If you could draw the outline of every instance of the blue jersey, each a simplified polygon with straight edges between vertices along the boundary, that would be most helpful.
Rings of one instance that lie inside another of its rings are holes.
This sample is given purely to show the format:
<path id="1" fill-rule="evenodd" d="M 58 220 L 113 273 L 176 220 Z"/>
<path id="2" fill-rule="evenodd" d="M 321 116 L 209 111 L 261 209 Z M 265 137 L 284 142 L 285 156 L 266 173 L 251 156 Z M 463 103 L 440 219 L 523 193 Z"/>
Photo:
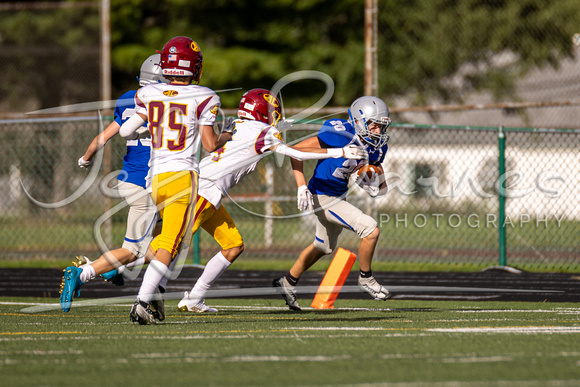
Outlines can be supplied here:
<path id="1" fill-rule="evenodd" d="M 354 160 L 342 158 L 329 158 L 318 161 L 312 177 L 309 182 L 308 187 L 311 193 L 332 196 L 343 196 L 348 190 L 348 183 L 350 175 L 359 167 L 359 164 L 366 164 L 366 160 Z M 321 147 L 326 148 L 341 148 L 350 144 L 362 145 L 363 144 L 358 137 L 353 126 L 347 120 L 339 119 L 332 119 L 325 122 L 318 133 L 318 137 Z M 383 162 L 389 146 L 386 144 L 382 147 L 377 149 L 370 146 L 366 146 L 369 156 L 369 164 L 374 165 L 379 165 Z"/>
<path id="2" fill-rule="evenodd" d="M 118 179 L 146 188 L 146 184 L 145 179 L 148 174 L 149 166 L 151 139 L 147 138 L 127 141 L 127 152 L 123 160 L 123 166 L 122 171 L 127 172 L 119 175 Z M 115 122 L 121 125 L 135 113 L 135 105 L 134 98 L 137 90 L 131 90 L 122 95 L 117 101 L 114 112 L 115 116 Z"/>

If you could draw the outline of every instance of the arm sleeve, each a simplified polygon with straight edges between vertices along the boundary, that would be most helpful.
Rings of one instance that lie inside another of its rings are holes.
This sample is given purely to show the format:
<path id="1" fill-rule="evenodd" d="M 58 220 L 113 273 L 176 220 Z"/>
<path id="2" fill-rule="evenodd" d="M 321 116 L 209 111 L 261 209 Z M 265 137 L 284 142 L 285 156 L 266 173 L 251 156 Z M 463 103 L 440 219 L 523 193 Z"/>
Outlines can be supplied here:
<path id="1" fill-rule="evenodd" d="M 135 139 L 138 135 L 135 130 L 139 129 L 146 121 L 138 114 L 134 114 L 124 123 L 119 130 L 119 135 L 125 139 L 129 140 L 130 139 Z"/>
<path id="2" fill-rule="evenodd" d="M 341 148 L 335 149 L 327 149 L 327 153 L 321 153 L 303 152 L 296 149 L 290 147 L 282 143 L 280 143 L 274 152 L 296 159 L 300 161 L 321 159 L 334 158 L 342 157 L 343 152 Z"/>

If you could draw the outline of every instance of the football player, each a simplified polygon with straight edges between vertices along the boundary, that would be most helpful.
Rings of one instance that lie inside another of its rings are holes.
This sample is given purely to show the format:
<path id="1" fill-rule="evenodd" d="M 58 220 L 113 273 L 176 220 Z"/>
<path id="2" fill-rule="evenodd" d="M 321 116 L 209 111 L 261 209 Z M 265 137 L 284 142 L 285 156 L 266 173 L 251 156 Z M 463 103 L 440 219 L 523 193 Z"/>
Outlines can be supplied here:
<path id="1" fill-rule="evenodd" d="M 127 141 L 127 151 L 124 157 L 122 172 L 118 177 L 119 182 L 118 187 L 119 192 L 129 206 L 127 221 L 127 229 L 122 247 L 105 253 L 93 263 L 86 257 L 77 257 L 76 266 L 70 266 L 65 269 L 60 292 L 60 302 L 62 310 L 66 312 L 70 310 L 73 296 L 78 297 L 80 293 L 80 286 L 92 279 L 97 275 L 109 272 L 116 267 L 139 259 L 142 265 L 148 246 L 148 242 L 142 243 L 148 233 L 155 223 L 157 210 L 149 194 L 146 190 L 146 183 L 145 179 L 149 170 L 149 164 L 151 139 L 148 135 L 139 138 Z M 118 133 L 121 125 L 135 113 L 135 105 L 134 98 L 137 90 L 130 90 L 124 94 L 117 100 L 114 111 L 114 121 L 101 133 L 96 136 L 88 147 L 85 153 L 78 161 L 79 168 L 91 168 L 94 157 L 98 150 L 102 149 L 108 141 Z M 140 86 L 168 82 L 161 73 L 160 60 L 160 54 L 154 54 L 147 58 L 141 66 L 138 81 Z M 110 279 L 115 283 L 121 286 L 123 280 L 122 276 L 118 275 Z"/>
<path id="2" fill-rule="evenodd" d="M 197 154 L 201 143 L 206 151 L 211 152 L 221 147 L 227 140 L 231 139 L 231 133 L 215 133 L 213 127 L 220 104 L 220 99 L 214 90 L 198 85 L 202 75 L 203 59 L 201 50 L 197 43 L 189 37 L 179 36 L 171 39 L 165 44 L 161 52 L 161 67 L 163 76 L 168 79 L 169 83 L 149 84 L 139 89 L 135 95 L 136 113 L 123 124 L 118 132 L 126 139 L 135 139 L 139 137 L 139 130 L 146 121 L 151 137 L 151 153 L 147 186 L 163 220 L 161 233 L 150 243 L 156 257 L 150 262 L 134 305 L 130 313 L 131 320 L 142 324 L 155 323 L 154 312 L 150 306 L 162 278 L 169 275 L 168 266 L 182 249 L 181 239 L 187 238 L 195 214 L 194 210 L 197 197 L 199 166 Z"/>
<path id="3" fill-rule="evenodd" d="M 296 298 L 295 287 L 303 273 L 323 256 L 331 253 L 336 247 L 339 234 L 346 228 L 358 234 L 361 239 L 358 254 L 360 273 L 358 280 L 359 287 L 377 300 L 385 300 L 390 298 L 389 291 L 378 283 L 372 275 L 371 263 L 380 232 L 376 220 L 353 205 L 346 200 L 350 175 L 358 169 L 367 164 L 377 166 L 380 173 L 367 184 L 373 184 L 376 189 L 367 191 L 385 194 L 387 189 L 381 164 L 387 154 L 389 137 L 387 130 L 391 123 L 388 108 L 384 101 L 376 97 L 366 96 L 355 99 L 348 111 L 350 120 L 336 119 L 327 120 L 320 129 L 317 136 L 302 141 L 296 146 L 320 147 L 324 148 L 345 146 L 349 144 L 362 144 L 368 152 L 368 160 L 351 160 L 343 158 L 319 160 L 307 186 L 303 171 L 303 163 L 298 160 L 291 160 L 298 189 L 297 199 L 299 211 L 313 209 L 316 216 L 316 231 L 314 242 L 304 249 L 294 264 L 285 276 L 273 280 L 273 286 L 277 288 L 291 310 L 301 310 Z"/>
<path id="4" fill-rule="evenodd" d="M 331 158 L 340 159 L 366 159 L 367 153 L 363 147 L 349 144 L 332 149 L 323 149 L 317 146 L 297 148 L 284 144 L 280 131 L 276 127 L 281 117 L 281 109 L 279 101 L 268 89 L 253 89 L 246 92 L 241 98 L 237 114 L 238 118 L 230 125 L 234 136 L 224 146 L 202 160 L 199 190 L 199 199 L 196 206 L 196 217 L 193 228 L 193 233 L 197 232 L 200 226 L 210 234 L 221 246 L 222 250 L 209 260 L 202 274 L 190 292 L 185 292 L 183 298 L 178 305 L 178 309 L 183 312 L 217 312 L 216 308 L 210 308 L 205 305 L 205 296 L 210 287 L 244 250 L 243 240 L 230 215 L 221 203 L 223 198 L 228 196 L 229 190 L 255 169 L 259 161 L 269 154 L 276 153 L 300 160 L 323 159 Z"/>

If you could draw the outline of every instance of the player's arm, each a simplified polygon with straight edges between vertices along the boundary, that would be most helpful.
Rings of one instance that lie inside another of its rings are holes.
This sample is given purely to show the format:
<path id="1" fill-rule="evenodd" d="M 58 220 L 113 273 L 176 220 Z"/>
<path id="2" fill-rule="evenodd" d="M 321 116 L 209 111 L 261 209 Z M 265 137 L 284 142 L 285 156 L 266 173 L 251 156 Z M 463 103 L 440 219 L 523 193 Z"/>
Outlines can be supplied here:
<path id="1" fill-rule="evenodd" d="M 292 158 L 290 159 L 293 172 L 298 189 L 297 194 L 297 206 L 299 211 L 312 210 L 313 208 L 313 201 L 312 196 L 307 187 L 303 169 L 303 161 Z M 301 149 L 306 148 L 313 148 L 321 146 L 319 145 L 318 137 L 314 136 L 304 140 L 294 146 Z"/>
<path id="2" fill-rule="evenodd" d="M 232 139 L 232 134 L 228 132 L 223 132 L 219 134 L 215 133 L 213 126 L 205 125 L 200 126 L 201 141 L 203 146 L 206 151 L 212 152 L 222 147 L 227 142 Z"/>
<path id="3" fill-rule="evenodd" d="M 113 121 L 104 131 L 100 133 L 93 139 L 91 143 L 88 147 L 85 153 L 78 161 L 78 165 L 83 168 L 88 168 L 91 164 L 96 152 L 103 148 L 108 141 L 115 135 L 119 132 L 120 126 L 116 121 Z"/>
<path id="4" fill-rule="evenodd" d="M 368 158 L 368 153 L 364 147 L 353 145 L 349 145 L 343 148 L 321 148 L 318 146 L 308 146 L 304 145 L 290 146 L 283 143 L 279 143 L 272 146 L 271 149 L 277 153 L 302 161 L 307 160 L 311 160 L 331 158 L 339 158 L 343 157 L 349 159 L 364 159 Z M 319 145 L 317 140 L 311 145 Z"/>
<path id="5" fill-rule="evenodd" d="M 303 161 L 295 158 L 290 159 L 293 172 L 294 176 L 298 187 L 304 186 L 306 185 L 306 181 L 303 170 Z M 294 148 L 298 149 L 311 148 L 317 148 L 321 149 L 318 139 L 316 136 L 304 140 L 294 146 Z"/>
<path id="6" fill-rule="evenodd" d="M 122 124 L 119 130 L 120 136 L 127 140 L 135 139 L 139 137 L 138 129 L 142 127 L 147 121 L 147 117 L 142 113 L 135 113 L 127 120 Z"/>

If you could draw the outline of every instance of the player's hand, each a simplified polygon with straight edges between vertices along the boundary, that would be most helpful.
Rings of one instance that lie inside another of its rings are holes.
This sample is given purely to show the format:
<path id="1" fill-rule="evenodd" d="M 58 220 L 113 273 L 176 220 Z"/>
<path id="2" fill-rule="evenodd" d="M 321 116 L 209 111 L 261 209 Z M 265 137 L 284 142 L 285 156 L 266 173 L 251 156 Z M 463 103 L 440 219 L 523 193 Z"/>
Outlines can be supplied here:
<path id="1" fill-rule="evenodd" d="M 366 184 L 361 186 L 361 187 L 369 196 L 373 197 L 373 198 L 378 196 L 380 191 L 379 187 L 375 185 L 369 184 Z"/>
<path id="2" fill-rule="evenodd" d="M 221 133 L 228 133 L 233 134 L 233 133 L 235 126 L 235 118 L 233 117 L 225 117 L 223 123 L 223 125 Z"/>
<path id="3" fill-rule="evenodd" d="M 312 195 L 308 189 L 306 185 L 301 185 L 303 186 L 298 187 L 297 200 L 298 209 L 302 212 L 308 210 L 312 211 L 313 209 L 313 204 L 314 206 Z"/>
<path id="4" fill-rule="evenodd" d="M 361 146 L 353 145 L 349 145 L 341 149 L 343 149 L 343 157 L 349 159 L 368 159 L 368 153 L 365 147 Z"/>
<path id="5" fill-rule="evenodd" d="M 91 166 L 93 162 L 91 161 L 86 161 L 82 156 L 78 161 L 78 165 L 80 168 L 87 169 Z"/>
<path id="6" fill-rule="evenodd" d="M 386 194 L 388 190 L 386 182 L 383 174 L 379 175 L 374 170 L 369 178 L 368 172 L 361 173 L 357 179 L 357 183 L 369 196 L 373 197 L 382 196 Z"/>
<path id="7" fill-rule="evenodd" d="M 136 131 L 136 132 L 138 135 L 137 139 L 138 138 L 150 138 L 151 136 L 148 126 L 140 126 Z"/>

